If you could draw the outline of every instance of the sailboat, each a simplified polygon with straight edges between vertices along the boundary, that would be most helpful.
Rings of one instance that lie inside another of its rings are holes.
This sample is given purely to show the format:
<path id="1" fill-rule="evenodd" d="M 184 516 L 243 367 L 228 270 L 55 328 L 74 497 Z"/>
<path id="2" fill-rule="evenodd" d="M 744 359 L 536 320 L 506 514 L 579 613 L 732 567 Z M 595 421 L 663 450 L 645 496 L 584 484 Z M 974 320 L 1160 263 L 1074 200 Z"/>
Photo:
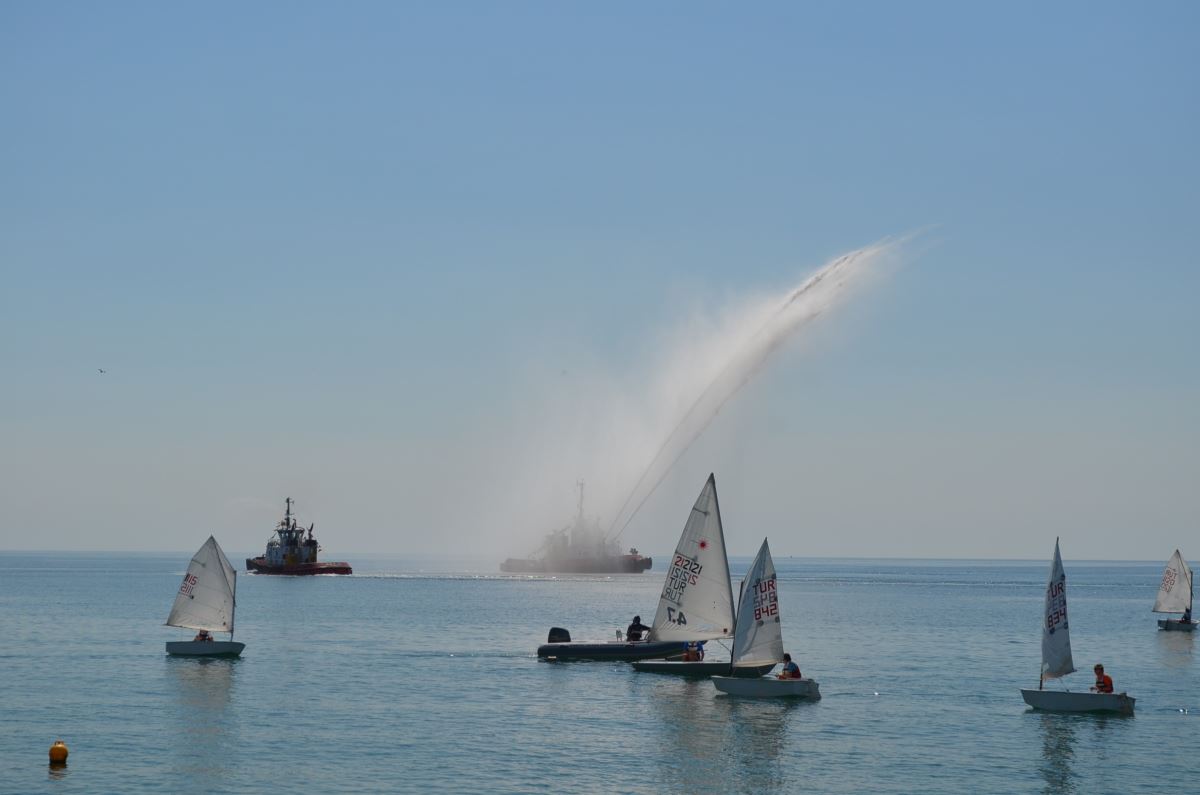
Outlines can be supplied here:
<path id="1" fill-rule="evenodd" d="M 733 645 L 732 665 L 735 672 L 766 665 L 768 671 L 783 660 L 784 650 L 781 626 L 776 573 L 770 553 L 768 542 L 765 538 L 762 545 L 742 584 Z M 783 679 L 765 676 L 748 677 L 735 676 L 713 676 L 712 681 L 719 691 L 733 695 L 752 697 L 786 697 L 820 699 L 819 684 L 811 679 Z"/>
<path id="2" fill-rule="evenodd" d="M 1022 689 L 1021 693 L 1026 703 L 1036 709 L 1061 712 L 1114 712 L 1133 715 L 1135 699 L 1124 693 L 1075 692 L 1063 690 L 1047 690 L 1043 688 L 1045 680 L 1059 678 L 1075 672 L 1071 650 L 1066 595 L 1066 580 L 1061 557 L 1057 538 L 1045 596 L 1042 630 L 1042 662 L 1038 690 Z"/>
<path id="3" fill-rule="evenodd" d="M 1183 613 L 1181 620 L 1171 618 L 1158 620 L 1158 625 L 1161 629 L 1171 631 L 1194 631 L 1198 622 L 1191 619 L 1193 596 L 1193 584 L 1192 571 L 1177 549 L 1166 565 L 1154 607 L 1151 611 L 1162 613 Z"/>
<path id="4" fill-rule="evenodd" d="M 233 641 L 234 617 L 236 602 L 236 574 L 214 537 L 210 536 L 190 562 L 165 625 L 201 631 L 210 639 L 200 640 L 166 642 L 166 650 L 169 655 L 182 656 L 238 656 L 246 645 Z M 230 641 L 219 641 L 211 638 L 210 632 L 229 633 Z"/>
<path id="5" fill-rule="evenodd" d="M 692 509 L 672 559 L 650 634 L 653 640 L 678 641 L 681 650 L 691 645 L 695 648 L 705 641 L 732 638 L 736 621 L 728 562 L 714 476 L 711 474 Z M 770 670 L 775 663 L 733 671 L 730 660 L 698 660 L 654 659 L 633 662 L 634 669 L 645 672 L 668 673 L 696 676 L 727 675 L 760 676 Z"/>
<path id="6" fill-rule="evenodd" d="M 559 660 L 607 660 L 632 661 L 682 656 L 689 643 L 732 636 L 733 625 L 733 603 L 725 544 L 717 499 L 714 475 L 710 475 L 689 515 L 667 573 L 656 616 L 647 640 L 617 640 L 605 642 L 571 642 L 569 632 L 560 628 L 551 629 L 547 643 L 538 648 L 538 657 Z"/>

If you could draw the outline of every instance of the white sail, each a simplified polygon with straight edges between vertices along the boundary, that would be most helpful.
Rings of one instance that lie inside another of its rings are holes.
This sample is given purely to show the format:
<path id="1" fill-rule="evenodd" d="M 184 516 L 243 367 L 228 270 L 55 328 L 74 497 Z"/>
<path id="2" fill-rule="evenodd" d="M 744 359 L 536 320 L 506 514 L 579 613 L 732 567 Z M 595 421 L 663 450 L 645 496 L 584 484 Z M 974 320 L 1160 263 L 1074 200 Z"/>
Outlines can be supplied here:
<path id="1" fill-rule="evenodd" d="M 736 631 L 733 645 L 732 662 L 735 667 L 774 664 L 782 661 L 784 652 L 780 618 L 776 575 L 767 540 L 765 539 L 742 584 L 736 623 Z"/>
<path id="2" fill-rule="evenodd" d="M 1182 613 L 1192 608 L 1192 572 L 1177 549 L 1166 565 L 1154 607 L 1152 612 L 1171 613 Z"/>
<path id="3" fill-rule="evenodd" d="M 1066 580 L 1057 539 L 1045 597 L 1042 639 L 1042 678 L 1047 679 L 1060 677 L 1075 672 L 1071 650 L 1067 615 Z"/>
<path id="4" fill-rule="evenodd" d="M 210 537 L 192 558 L 171 611 L 165 623 L 170 626 L 192 629 L 233 633 L 236 589 L 236 574 L 214 537 Z"/>
<path id="5" fill-rule="evenodd" d="M 711 473 L 691 511 L 669 566 L 650 635 L 654 641 L 694 641 L 730 637 L 734 627 L 734 610 L 730 575 L 714 477 Z"/>

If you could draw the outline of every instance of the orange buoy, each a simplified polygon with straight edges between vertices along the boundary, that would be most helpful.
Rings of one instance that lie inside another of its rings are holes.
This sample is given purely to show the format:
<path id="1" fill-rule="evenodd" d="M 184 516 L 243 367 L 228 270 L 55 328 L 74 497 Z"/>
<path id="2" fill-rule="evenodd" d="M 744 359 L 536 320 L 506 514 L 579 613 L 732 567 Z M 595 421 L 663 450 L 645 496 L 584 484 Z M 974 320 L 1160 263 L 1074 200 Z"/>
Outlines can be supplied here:
<path id="1" fill-rule="evenodd" d="M 60 738 L 49 748 L 49 759 L 51 764 L 61 764 L 66 762 L 70 750 Z"/>

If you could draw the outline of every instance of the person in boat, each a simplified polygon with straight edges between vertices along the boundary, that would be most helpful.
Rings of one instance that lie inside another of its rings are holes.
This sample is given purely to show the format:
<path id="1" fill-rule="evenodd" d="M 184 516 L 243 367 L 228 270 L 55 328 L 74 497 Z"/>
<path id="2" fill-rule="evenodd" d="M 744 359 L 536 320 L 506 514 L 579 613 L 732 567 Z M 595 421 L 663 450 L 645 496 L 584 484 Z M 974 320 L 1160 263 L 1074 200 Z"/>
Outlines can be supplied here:
<path id="1" fill-rule="evenodd" d="M 799 679 L 803 677 L 797 664 L 792 659 L 790 653 L 785 653 L 783 669 L 778 676 L 779 679 Z"/>
<path id="2" fill-rule="evenodd" d="M 1190 606 L 1185 609 L 1181 619 L 1182 623 L 1190 623 L 1192 619 L 1192 613 Z"/>
<path id="3" fill-rule="evenodd" d="M 194 642 L 209 642 L 213 641 L 213 638 L 207 630 L 200 630 L 196 636 L 193 639 Z"/>
<path id="4" fill-rule="evenodd" d="M 703 661 L 704 655 L 703 642 L 688 642 L 685 647 L 684 655 L 682 659 L 686 662 L 694 662 Z"/>
<path id="5" fill-rule="evenodd" d="M 1102 693 L 1114 693 L 1114 687 L 1112 678 L 1104 672 L 1104 666 L 1098 663 L 1094 666 L 1094 670 L 1096 677 L 1095 685 L 1090 688 L 1093 692 Z"/>
<path id="6" fill-rule="evenodd" d="M 628 626 L 626 632 L 626 641 L 641 641 L 643 632 L 649 632 L 651 628 L 641 623 L 640 616 L 635 616 L 632 621 Z"/>

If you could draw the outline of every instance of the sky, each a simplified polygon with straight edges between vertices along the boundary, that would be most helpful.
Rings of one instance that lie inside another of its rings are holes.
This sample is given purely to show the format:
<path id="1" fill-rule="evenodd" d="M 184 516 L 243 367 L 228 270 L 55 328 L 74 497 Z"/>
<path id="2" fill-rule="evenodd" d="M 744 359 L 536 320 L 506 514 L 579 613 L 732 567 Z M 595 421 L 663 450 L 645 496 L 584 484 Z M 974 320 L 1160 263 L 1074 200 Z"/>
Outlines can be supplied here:
<path id="1" fill-rule="evenodd" d="M 1200 6 L 1190 2 L 1130 3 L 399 3 L 0 3 L 0 550 L 194 550 L 213 532 L 231 554 L 261 550 L 289 495 L 334 560 L 360 553 L 522 555 L 572 518 L 582 479 L 587 514 L 607 527 L 679 419 L 792 291 L 841 254 L 882 249 L 867 278 L 779 341 L 666 471 L 623 530 L 620 543 L 667 555 L 709 471 L 715 473 L 730 554 L 752 555 L 766 535 L 776 555 L 1049 558 L 1058 535 L 1066 558 L 1165 560 L 1175 548 L 1200 559 L 1200 408 L 1197 219 L 1200 215 Z"/>

